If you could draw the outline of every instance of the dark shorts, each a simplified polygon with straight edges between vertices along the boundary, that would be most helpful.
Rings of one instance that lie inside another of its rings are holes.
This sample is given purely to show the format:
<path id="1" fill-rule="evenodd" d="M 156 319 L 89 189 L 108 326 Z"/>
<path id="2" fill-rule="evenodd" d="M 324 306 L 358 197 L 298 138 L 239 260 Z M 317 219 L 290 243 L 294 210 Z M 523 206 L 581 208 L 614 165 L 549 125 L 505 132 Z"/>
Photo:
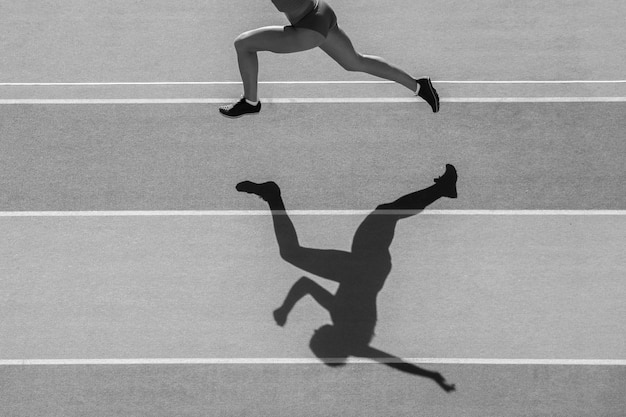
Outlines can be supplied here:
<path id="1" fill-rule="evenodd" d="M 330 30 L 337 25 L 337 18 L 332 8 L 323 0 L 318 0 L 316 5 L 312 10 L 296 23 L 292 24 L 293 27 L 313 30 L 321 34 L 326 38 Z"/>

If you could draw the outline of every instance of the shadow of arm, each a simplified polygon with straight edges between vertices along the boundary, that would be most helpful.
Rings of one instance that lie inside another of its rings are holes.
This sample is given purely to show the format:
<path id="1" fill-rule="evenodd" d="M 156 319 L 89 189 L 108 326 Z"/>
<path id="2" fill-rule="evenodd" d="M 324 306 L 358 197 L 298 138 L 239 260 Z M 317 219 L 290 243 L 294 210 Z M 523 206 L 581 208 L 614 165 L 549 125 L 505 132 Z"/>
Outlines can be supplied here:
<path id="1" fill-rule="evenodd" d="M 367 346 L 359 351 L 355 356 L 371 359 L 403 372 L 431 379 L 439 385 L 444 391 L 451 392 L 455 390 L 455 385 L 447 383 L 444 377 L 440 373 L 427 370 L 410 363 L 406 362 L 399 358 L 390 354 L 369 346 Z"/>

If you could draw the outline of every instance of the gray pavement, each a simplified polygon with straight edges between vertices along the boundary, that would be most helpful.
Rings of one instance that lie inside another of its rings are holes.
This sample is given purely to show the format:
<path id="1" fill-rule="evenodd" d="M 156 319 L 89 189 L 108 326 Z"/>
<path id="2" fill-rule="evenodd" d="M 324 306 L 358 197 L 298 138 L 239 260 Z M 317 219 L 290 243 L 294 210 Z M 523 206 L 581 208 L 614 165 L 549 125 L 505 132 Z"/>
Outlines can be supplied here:
<path id="1" fill-rule="evenodd" d="M 427 74 L 436 79 L 490 80 L 497 79 L 622 79 L 625 59 L 623 52 L 623 17 L 626 13 L 626 5 L 620 0 L 604 0 L 600 3 L 574 2 L 563 0 L 545 2 L 534 0 L 516 4 L 503 3 L 498 0 L 477 0 L 470 5 L 447 1 L 415 3 L 411 0 L 362 4 L 360 0 L 331 1 L 341 26 L 351 37 L 356 48 L 364 53 L 381 56 L 418 76 Z M 148 4 L 118 0 L 96 3 L 85 0 L 69 0 L 36 6 L 16 0 L 4 1 L 0 24 L 2 68 L 0 82 L 65 81 L 235 81 L 239 78 L 232 42 L 240 32 L 268 25 L 283 25 L 288 22 L 269 1 L 234 0 L 227 2 L 190 0 L 175 3 L 165 0 L 152 1 Z M 306 53 L 280 56 L 262 53 L 261 78 L 268 80 L 316 79 L 363 79 L 362 75 L 348 74 L 317 49 Z"/>
<path id="2" fill-rule="evenodd" d="M 12 367 L 0 369 L 0 386 L 4 390 L 0 411 L 5 416 L 136 416 L 295 416 L 425 416 L 458 417 L 541 416 L 546 415 L 564 417 L 575 415 L 588 416 L 621 417 L 626 404 L 623 394 L 624 367 L 429 365 L 424 367 L 441 373 L 457 385 L 457 391 L 447 395 L 429 380 L 400 373 L 377 364 L 349 365 L 342 369 L 329 369 L 321 364 L 312 365 L 110 366 Z"/>
<path id="3" fill-rule="evenodd" d="M 313 330 L 330 321 L 328 313 L 307 297 L 295 307 L 285 329 L 276 325 L 271 317 L 299 276 L 308 275 L 334 292 L 336 285 L 287 264 L 279 257 L 270 216 L 208 216 L 204 217 L 156 217 L 0 218 L 3 291 L 0 295 L 0 359 L 169 358 L 264 358 L 268 357 L 313 358 L 307 345 Z M 623 329 L 626 263 L 620 250 L 625 233 L 623 216 L 447 216 L 422 214 L 399 222 L 391 249 L 393 268 L 378 299 L 379 318 L 373 345 L 400 357 L 540 359 L 626 359 L 626 341 Z M 297 216 L 293 217 L 302 245 L 315 248 L 349 250 L 354 231 L 365 216 Z"/>
<path id="4" fill-rule="evenodd" d="M 443 172 L 444 163 L 454 163 L 459 171 L 460 199 L 441 203 L 440 208 L 469 209 L 625 209 L 626 172 L 621 158 L 626 152 L 621 128 L 625 103 L 600 103 L 448 104 L 436 115 L 417 103 L 380 104 L 267 104 L 259 116 L 231 121 L 220 116 L 213 105 L 35 105 L 1 106 L 0 129 L 3 138 L 0 156 L 0 176 L 4 191 L 0 196 L 1 210 L 117 210 L 258 209 L 257 205 L 235 193 L 234 185 L 241 180 L 274 180 L 282 186 L 289 209 L 370 209 L 383 202 L 426 185 Z"/>

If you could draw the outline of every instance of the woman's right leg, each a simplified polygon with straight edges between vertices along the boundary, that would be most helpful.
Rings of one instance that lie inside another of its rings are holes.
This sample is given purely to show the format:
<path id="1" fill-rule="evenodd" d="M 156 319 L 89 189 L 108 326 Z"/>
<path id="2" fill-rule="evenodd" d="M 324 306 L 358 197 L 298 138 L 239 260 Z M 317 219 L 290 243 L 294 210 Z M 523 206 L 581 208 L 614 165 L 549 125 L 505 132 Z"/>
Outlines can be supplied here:
<path id="1" fill-rule="evenodd" d="M 281 257 L 286 261 L 297 267 L 313 274 L 339 283 L 346 279 L 355 268 L 355 261 L 350 252 L 335 250 L 327 250 L 307 248 L 300 245 L 294 225 L 287 213 L 277 184 L 270 182 L 259 184 L 248 181 L 244 181 L 235 186 L 238 191 L 257 195 L 267 202 L 271 211 L 274 229 Z"/>

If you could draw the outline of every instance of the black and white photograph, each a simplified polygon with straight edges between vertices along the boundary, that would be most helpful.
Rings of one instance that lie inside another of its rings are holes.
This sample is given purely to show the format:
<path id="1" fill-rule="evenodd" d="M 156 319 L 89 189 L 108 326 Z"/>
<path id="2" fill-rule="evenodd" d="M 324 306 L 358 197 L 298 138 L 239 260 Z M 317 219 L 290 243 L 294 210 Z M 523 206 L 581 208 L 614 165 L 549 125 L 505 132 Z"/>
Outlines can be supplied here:
<path id="1" fill-rule="evenodd" d="M 625 417 L 626 405 L 626 3 L 622 0 L 437 0 L 0 0 L 0 417 Z"/>

